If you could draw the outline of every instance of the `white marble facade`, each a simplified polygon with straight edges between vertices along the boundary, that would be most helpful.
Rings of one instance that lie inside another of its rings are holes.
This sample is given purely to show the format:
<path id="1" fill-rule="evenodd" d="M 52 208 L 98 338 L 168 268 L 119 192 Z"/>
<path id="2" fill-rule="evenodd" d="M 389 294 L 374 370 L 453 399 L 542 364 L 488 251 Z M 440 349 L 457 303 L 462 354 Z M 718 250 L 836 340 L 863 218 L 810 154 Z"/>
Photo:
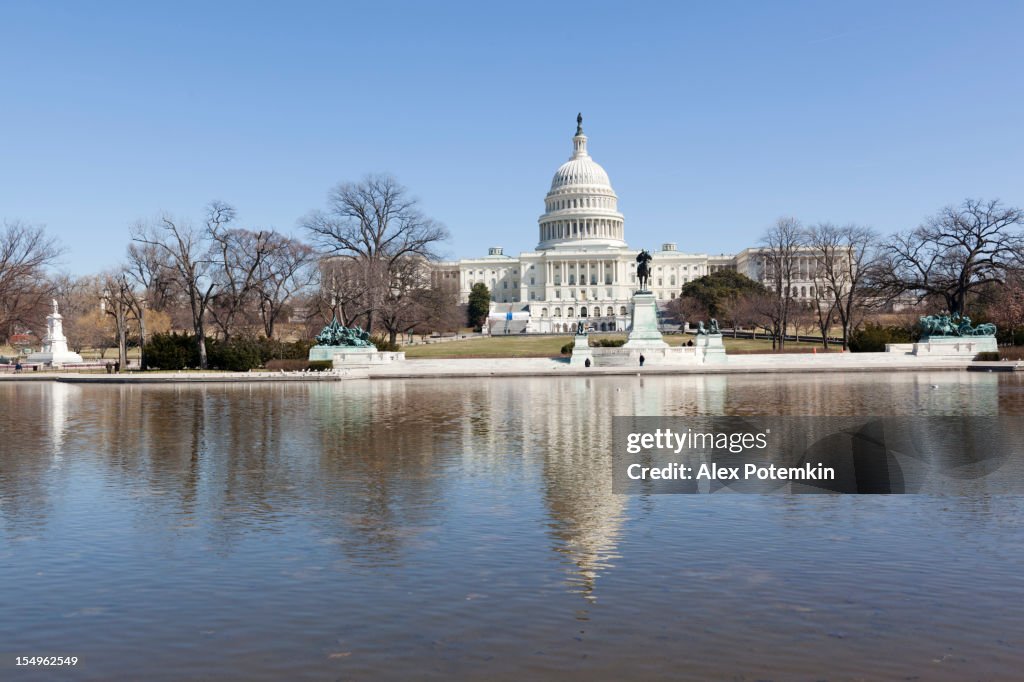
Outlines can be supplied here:
<path id="1" fill-rule="evenodd" d="M 458 270 L 460 297 L 465 302 L 473 285 L 481 281 L 491 290 L 493 320 L 512 314 L 519 331 L 546 333 L 571 331 L 582 317 L 589 328 L 626 331 L 630 320 L 630 299 L 637 289 L 635 256 L 641 250 L 625 242 L 624 217 L 618 210 L 618 198 L 604 169 L 590 157 L 579 117 L 571 158 L 557 169 L 544 202 L 545 211 L 538 220 L 538 242 L 535 249 L 513 257 L 504 254 L 501 247 L 493 247 L 487 256 L 437 264 L 440 269 Z M 735 269 L 763 282 L 757 249 L 747 249 L 736 255 L 712 255 L 680 252 L 672 241 L 651 250 L 653 258 L 649 289 L 661 305 L 676 298 L 685 283 L 720 269 Z M 814 297 L 813 282 L 803 282 L 804 299 Z"/>

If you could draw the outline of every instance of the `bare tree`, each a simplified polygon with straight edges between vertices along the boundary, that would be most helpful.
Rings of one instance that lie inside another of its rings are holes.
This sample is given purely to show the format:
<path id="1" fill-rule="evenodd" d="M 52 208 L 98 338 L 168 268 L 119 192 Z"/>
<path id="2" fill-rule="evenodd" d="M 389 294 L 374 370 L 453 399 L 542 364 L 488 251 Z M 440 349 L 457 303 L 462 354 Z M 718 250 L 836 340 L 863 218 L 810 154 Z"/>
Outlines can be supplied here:
<path id="1" fill-rule="evenodd" d="M 1002 283 L 1006 271 L 1019 261 L 1024 250 L 1024 244 L 1019 229 L 1024 222 L 1024 211 L 1018 208 L 1005 207 L 997 200 L 985 201 L 969 198 L 958 207 L 948 206 L 916 229 L 895 235 L 885 243 L 879 265 L 875 272 L 875 283 L 879 291 L 891 298 L 907 293 L 916 295 L 918 302 L 931 297 L 941 299 L 951 314 L 964 313 L 969 294 L 988 283 Z"/>
<path id="2" fill-rule="evenodd" d="M 798 344 L 800 341 L 801 332 L 807 332 L 815 329 L 818 325 L 818 316 L 814 306 L 808 303 L 800 301 L 794 301 L 789 311 L 789 323 L 793 330 L 795 340 Z"/>
<path id="3" fill-rule="evenodd" d="M 46 273 L 63 252 L 56 239 L 47 235 L 42 227 L 29 225 L 18 221 L 5 221 L 0 230 L 0 334 L 5 338 L 14 333 L 17 326 L 30 329 L 39 327 L 54 289 L 53 283 Z"/>
<path id="4" fill-rule="evenodd" d="M 313 250 L 307 245 L 283 235 L 272 233 L 267 239 L 268 250 L 260 265 L 256 290 L 260 317 L 267 338 L 273 338 L 276 324 L 282 313 L 295 297 L 305 291 L 316 281 L 317 271 L 313 264 Z"/>
<path id="5" fill-rule="evenodd" d="M 208 207 L 204 231 L 166 215 L 151 224 L 138 224 L 132 228 L 132 239 L 137 243 L 153 247 L 177 286 L 187 298 L 191 314 L 191 321 L 197 345 L 201 368 L 207 368 L 206 333 L 205 318 L 213 299 L 218 292 L 218 283 L 212 272 L 209 235 L 219 232 L 235 218 L 235 210 L 224 202 L 213 202 Z"/>
<path id="6" fill-rule="evenodd" d="M 209 236 L 211 240 L 210 255 L 218 292 L 210 308 L 211 317 L 220 330 L 225 341 L 229 340 L 237 318 L 249 309 L 256 309 L 256 292 L 259 285 L 262 265 L 267 256 L 272 244 L 270 233 L 237 228 L 225 229 L 226 222 L 213 225 Z"/>
<path id="7" fill-rule="evenodd" d="M 1024 326 L 1024 271 L 1016 270 L 1007 273 L 1006 282 L 996 288 L 987 307 L 988 318 L 1012 338 L 1016 331 Z"/>
<path id="8" fill-rule="evenodd" d="M 797 261 L 800 250 L 804 244 L 804 231 L 799 221 L 794 218 L 781 218 L 763 235 L 761 252 L 764 260 L 765 273 L 770 285 L 769 289 L 775 300 L 776 315 L 779 329 L 776 336 L 780 350 L 784 348 L 794 293 L 793 285 L 797 272 Z"/>
<path id="9" fill-rule="evenodd" d="M 118 372 L 124 372 L 127 368 L 127 343 L 129 332 L 129 326 L 135 311 L 139 310 L 138 298 L 133 287 L 126 267 L 105 272 L 101 277 L 103 292 L 104 310 L 112 320 L 118 351 Z"/>
<path id="10" fill-rule="evenodd" d="M 437 257 L 435 250 L 440 243 L 448 238 L 448 231 L 443 225 L 423 214 L 416 199 L 409 195 L 408 190 L 389 175 L 369 175 L 357 183 L 343 183 L 329 193 L 327 210 L 312 213 L 304 221 L 304 225 L 316 242 L 328 253 L 354 262 L 357 266 L 348 273 L 360 284 L 367 329 L 373 329 L 375 315 L 385 305 L 392 285 L 393 271 L 400 270 L 401 260 L 416 257 L 432 260 Z"/>
<path id="11" fill-rule="evenodd" d="M 708 306 L 704 304 L 696 298 L 689 296 L 681 295 L 675 299 L 671 300 L 667 306 L 671 313 L 676 316 L 684 327 L 690 323 L 705 319 L 710 317 Z"/>
<path id="12" fill-rule="evenodd" d="M 133 243 L 128 246 L 128 259 L 125 270 L 137 285 L 133 312 L 138 322 L 140 353 L 144 350 L 147 340 L 147 319 L 152 311 L 165 311 L 173 304 L 173 280 L 171 275 L 174 271 L 167 257 L 165 250 L 150 244 Z"/>
<path id="13" fill-rule="evenodd" d="M 731 309 L 731 315 L 735 324 L 740 324 L 751 327 L 755 337 L 759 328 L 768 334 L 772 340 L 773 350 L 777 348 L 782 332 L 782 311 L 780 299 L 771 291 L 764 292 L 749 292 L 738 297 L 733 303 Z"/>
<path id="14" fill-rule="evenodd" d="M 392 264 L 392 275 L 391 284 L 384 296 L 379 309 L 381 324 L 388 333 L 390 343 L 395 344 L 399 334 L 406 333 L 443 315 L 446 309 L 456 302 L 456 294 L 432 288 L 429 263 L 420 257 L 407 257 Z"/>
<path id="15" fill-rule="evenodd" d="M 842 346 L 845 351 L 851 335 L 859 326 L 875 295 L 867 283 L 877 267 L 879 255 L 879 239 L 877 233 L 869 228 L 855 225 L 838 226 L 827 223 L 820 223 L 807 230 L 807 241 L 815 261 L 814 276 L 816 305 L 818 309 L 820 326 L 827 322 L 831 327 L 831 315 L 837 315 L 842 327 Z M 827 347 L 827 333 L 823 327 L 822 333 Z"/>

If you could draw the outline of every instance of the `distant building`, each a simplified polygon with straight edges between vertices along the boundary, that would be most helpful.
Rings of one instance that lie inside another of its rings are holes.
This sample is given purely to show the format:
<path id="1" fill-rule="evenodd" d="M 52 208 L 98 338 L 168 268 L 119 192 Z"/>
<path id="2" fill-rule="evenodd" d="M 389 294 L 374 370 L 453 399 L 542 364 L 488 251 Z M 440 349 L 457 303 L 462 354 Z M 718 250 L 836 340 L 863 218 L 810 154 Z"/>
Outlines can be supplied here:
<path id="1" fill-rule="evenodd" d="M 590 157 L 579 116 L 571 158 L 556 170 L 544 202 L 545 212 L 538 218 L 538 243 L 534 250 L 514 256 L 505 255 L 501 247 L 491 247 L 487 256 L 435 264 L 435 282 L 448 282 L 457 272 L 460 300 L 465 303 L 474 284 L 483 282 L 492 295 L 492 321 L 506 320 L 501 329 L 506 333 L 545 333 L 570 331 L 581 319 L 597 330 L 624 331 L 629 323 L 631 297 L 637 288 L 635 259 L 639 249 L 629 247 L 625 240 L 624 217 L 618 210 L 618 197 L 605 170 Z M 762 249 L 751 248 L 734 255 L 708 255 L 679 251 L 675 242 L 666 242 L 654 253 L 649 288 L 662 303 L 677 298 L 683 284 L 718 270 L 734 270 L 769 285 Z M 814 282 L 810 275 L 812 258 L 806 258 L 807 266 L 800 270 L 803 279 L 794 283 L 794 298 L 810 300 L 814 295 Z"/>

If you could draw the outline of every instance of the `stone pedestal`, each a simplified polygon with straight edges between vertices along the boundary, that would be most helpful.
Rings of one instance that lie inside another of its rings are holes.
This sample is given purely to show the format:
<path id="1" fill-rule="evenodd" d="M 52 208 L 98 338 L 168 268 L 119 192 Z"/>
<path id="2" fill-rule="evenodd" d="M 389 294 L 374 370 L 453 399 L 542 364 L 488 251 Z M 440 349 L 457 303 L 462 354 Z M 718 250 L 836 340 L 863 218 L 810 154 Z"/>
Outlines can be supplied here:
<path id="1" fill-rule="evenodd" d="M 374 346 L 363 347 L 353 346 L 326 346 L 318 345 L 311 348 L 309 354 L 309 361 L 330 361 L 335 369 L 383 364 L 398 361 L 402 361 L 406 358 L 404 352 L 381 352 Z"/>
<path id="2" fill-rule="evenodd" d="M 67 340 L 62 331 L 62 317 L 59 313 L 56 300 L 52 300 L 52 313 L 47 316 L 47 333 L 43 340 L 43 346 L 40 352 L 31 354 L 27 358 L 27 362 L 50 364 L 57 366 L 68 364 L 82 363 L 84 359 L 77 353 L 71 352 L 68 348 Z"/>
<path id="3" fill-rule="evenodd" d="M 633 296 L 631 323 L 627 341 L 624 347 L 631 349 L 660 349 L 667 348 L 668 344 L 664 341 L 658 328 L 656 296 L 649 292 L 639 292 Z"/>
<path id="4" fill-rule="evenodd" d="M 335 370 L 370 366 L 397 362 L 405 360 L 405 352 L 381 352 L 372 347 L 366 348 L 348 348 L 335 352 L 332 359 L 332 365 Z"/>
<path id="5" fill-rule="evenodd" d="M 586 366 L 586 361 L 589 359 L 594 366 L 593 353 L 590 347 L 587 335 L 583 334 L 577 334 L 574 340 L 574 344 L 570 360 L 570 366 Z"/>
<path id="6" fill-rule="evenodd" d="M 966 336 L 962 337 L 954 336 L 932 336 L 913 344 L 912 354 L 916 356 L 951 356 L 972 357 L 981 352 L 998 352 L 998 345 L 995 336 Z"/>
<path id="7" fill-rule="evenodd" d="M 726 362 L 727 358 L 721 334 L 701 334 L 696 337 L 696 345 L 698 353 L 702 355 L 702 361 L 707 364 L 721 363 Z"/>

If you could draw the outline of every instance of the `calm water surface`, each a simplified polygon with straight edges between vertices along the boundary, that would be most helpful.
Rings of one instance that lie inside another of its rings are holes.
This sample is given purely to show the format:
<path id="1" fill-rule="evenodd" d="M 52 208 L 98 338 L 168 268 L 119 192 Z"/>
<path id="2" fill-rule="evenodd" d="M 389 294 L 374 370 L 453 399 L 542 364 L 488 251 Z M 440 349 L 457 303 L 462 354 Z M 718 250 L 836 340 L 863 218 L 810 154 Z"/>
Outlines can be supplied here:
<path id="1" fill-rule="evenodd" d="M 87 386 L 0 382 L 0 679 L 55 679 L 54 672 L 13 667 L 14 655 L 76 655 L 81 663 L 56 679 L 617 679 L 671 676 L 683 679 L 1020 679 L 1024 659 L 1024 498 L 989 496 L 979 489 L 962 496 L 622 496 L 611 494 L 610 440 L 612 415 L 759 414 L 1024 414 L 1024 382 L 1016 375 L 939 373 L 881 375 L 434 380 L 222 386 Z"/>

